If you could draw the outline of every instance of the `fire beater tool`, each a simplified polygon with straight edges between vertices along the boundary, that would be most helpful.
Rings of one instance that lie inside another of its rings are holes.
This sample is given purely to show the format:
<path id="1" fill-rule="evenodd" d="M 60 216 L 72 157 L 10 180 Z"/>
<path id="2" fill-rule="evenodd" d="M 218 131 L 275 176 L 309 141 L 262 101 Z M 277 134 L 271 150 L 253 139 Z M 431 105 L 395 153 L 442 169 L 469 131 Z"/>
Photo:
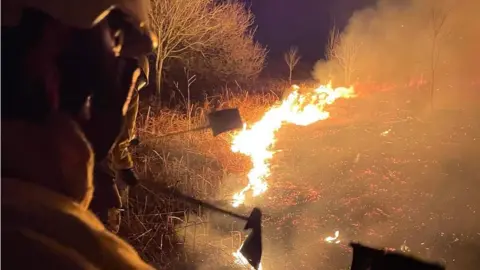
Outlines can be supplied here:
<path id="1" fill-rule="evenodd" d="M 163 187 L 159 189 L 160 192 L 167 195 L 173 196 L 188 203 L 198 206 L 200 206 L 213 211 L 227 215 L 231 217 L 246 221 L 245 230 L 251 229 L 251 232 L 242 245 L 239 251 L 254 269 L 259 269 L 262 253 L 262 232 L 261 227 L 262 211 L 258 208 L 254 208 L 248 217 L 231 211 L 220 208 L 210 203 L 184 194 L 172 188 Z"/>
<path id="2" fill-rule="evenodd" d="M 353 255 L 351 267 L 351 270 L 427 270 L 445 270 L 444 266 L 435 263 L 425 262 L 413 257 L 397 252 L 392 252 L 381 249 L 377 249 L 365 246 L 361 244 L 352 242 L 350 245 L 353 250 Z"/>
<path id="3" fill-rule="evenodd" d="M 195 131 L 199 131 L 207 129 L 211 129 L 214 137 L 222 133 L 234 130 L 243 128 L 243 124 L 238 108 L 230 108 L 212 112 L 207 115 L 208 123 L 207 125 L 187 130 L 180 131 L 163 135 L 161 137 L 173 136 Z"/>

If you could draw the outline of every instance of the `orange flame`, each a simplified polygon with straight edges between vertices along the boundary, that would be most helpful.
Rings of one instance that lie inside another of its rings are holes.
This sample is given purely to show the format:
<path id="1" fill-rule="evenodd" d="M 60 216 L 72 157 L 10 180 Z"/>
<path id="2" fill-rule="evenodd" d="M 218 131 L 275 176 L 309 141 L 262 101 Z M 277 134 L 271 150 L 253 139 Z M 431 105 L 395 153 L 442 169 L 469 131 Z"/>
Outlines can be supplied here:
<path id="1" fill-rule="evenodd" d="M 284 124 L 289 123 L 305 126 L 329 118 L 329 112 L 324 110 L 326 105 L 331 105 L 337 98 L 350 98 L 355 96 L 353 87 L 348 88 L 344 87 L 333 88 L 328 83 L 305 93 L 299 93 L 300 87 L 293 84 L 293 91 L 282 101 L 278 103 L 265 113 L 262 119 L 254 124 L 249 128 L 245 125 L 243 130 L 234 136 L 232 144 L 232 151 L 244 154 L 250 157 L 252 162 L 253 166 L 248 175 L 249 182 L 247 186 L 233 196 L 233 202 L 232 204 L 235 208 L 244 203 L 246 192 L 251 190 L 254 197 L 263 193 L 268 189 L 268 185 L 266 181 L 270 174 L 270 161 L 274 154 L 272 148 L 276 141 L 275 134 Z"/>

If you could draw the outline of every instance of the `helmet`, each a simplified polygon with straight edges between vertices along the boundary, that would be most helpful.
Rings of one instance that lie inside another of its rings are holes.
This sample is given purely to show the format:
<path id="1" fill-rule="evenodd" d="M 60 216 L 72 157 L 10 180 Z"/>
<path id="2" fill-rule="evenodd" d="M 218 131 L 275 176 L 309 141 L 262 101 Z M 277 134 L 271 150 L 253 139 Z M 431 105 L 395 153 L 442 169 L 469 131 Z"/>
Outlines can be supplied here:
<path id="1" fill-rule="evenodd" d="M 139 57 L 138 58 L 138 65 L 141 71 L 141 74 L 139 78 L 138 79 L 137 90 L 139 90 L 149 84 L 149 62 L 147 57 L 143 55 Z"/>
<path id="2" fill-rule="evenodd" d="M 31 8 L 40 10 L 67 25 L 78 28 L 84 29 L 92 27 L 104 19 L 110 12 L 113 8 L 118 8 L 136 18 L 140 23 L 147 21 L 149 2 L 146 0 L 80 0 L 76 1 L 52 0 L 4 0 L 2 3 L 2 25 L 15 25 L 21 18 L 22 9 L 27 8 Z"/>
<path id="3" fill-rule="evenodd" d="M 137 31 L 130 33 L 135 35 L 130 39 L 133 39 L 143 47 L 152 50 L 157 44 L 157 39 L 155 35 L 147 29 L 146 24 L 148 20 L 148 13 L 150 6 L 150 0 L 75 0 L 71 1 L 63 0 L 2 0 L 2 26 L 14 26 L 18 24 L 22 16 L 23 9 L 28 8 L 36 9 L 45 13 L 64 24 L 75 28 L 84 29 L 92 28 L 107 17 L 112 10 L 119 10 L 130 18 L 130 22 Z"/>

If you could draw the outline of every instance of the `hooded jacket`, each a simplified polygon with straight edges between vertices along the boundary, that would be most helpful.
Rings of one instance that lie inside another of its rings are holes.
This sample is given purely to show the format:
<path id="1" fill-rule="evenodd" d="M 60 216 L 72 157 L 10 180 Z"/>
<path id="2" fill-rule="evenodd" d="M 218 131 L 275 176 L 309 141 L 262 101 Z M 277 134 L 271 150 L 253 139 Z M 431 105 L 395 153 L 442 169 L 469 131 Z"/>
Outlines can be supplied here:
<path id="1" fill-rule="evenodd" d="M 2 269 L 154 269 L 142 260 L 133 248 L 117 236 L 107 231 L 102 223 L 88 209 L 93 190 L 92 181 L 93 154 L 87 141 L 74 122 L 65 117 L 59 116 L 40 125 L 2 120 L 2 227 Z"/>

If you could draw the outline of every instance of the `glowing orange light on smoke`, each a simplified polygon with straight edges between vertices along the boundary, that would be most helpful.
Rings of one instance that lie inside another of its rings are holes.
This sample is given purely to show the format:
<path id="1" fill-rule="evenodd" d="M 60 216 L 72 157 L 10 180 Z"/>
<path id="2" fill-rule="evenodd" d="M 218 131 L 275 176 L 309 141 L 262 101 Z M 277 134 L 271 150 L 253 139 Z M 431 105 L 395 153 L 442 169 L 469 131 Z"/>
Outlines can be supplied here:
<path id="1" fill-rule="evenodd" d="M 248 175 L 249 184 L 239 192 L 234 194 L 232 206 L 236 207 L 244 203 L 246 192 L 251 191 L 253 196 L 257 196 L 263 193 L 267 190 L 268 186 L 266 179 L 270 176 L 270 161 L 274 154 L 272 147 L 276 141 L 275 134 L 284 124 L 289 123 L 305 126 L 329 118 L 329 112 L 325 110 L 325 106 L 333 103 L 339 98 L 350 98 L 355 96 L 353 87 L 348 88 L 344 87 L 332 88 L 331 83 L 309 91 L 300 92 L 300 87 L 296 85 L 293 86 L 293 91 L 282 101 L 275 105 L 266 112 L 262 119 L 254 124 L 249 128 L 245 125 L 243 130 L 234 136 L 232 144 L 232 151 L 244 154 L 250 157 L 253 165 Z"/>

